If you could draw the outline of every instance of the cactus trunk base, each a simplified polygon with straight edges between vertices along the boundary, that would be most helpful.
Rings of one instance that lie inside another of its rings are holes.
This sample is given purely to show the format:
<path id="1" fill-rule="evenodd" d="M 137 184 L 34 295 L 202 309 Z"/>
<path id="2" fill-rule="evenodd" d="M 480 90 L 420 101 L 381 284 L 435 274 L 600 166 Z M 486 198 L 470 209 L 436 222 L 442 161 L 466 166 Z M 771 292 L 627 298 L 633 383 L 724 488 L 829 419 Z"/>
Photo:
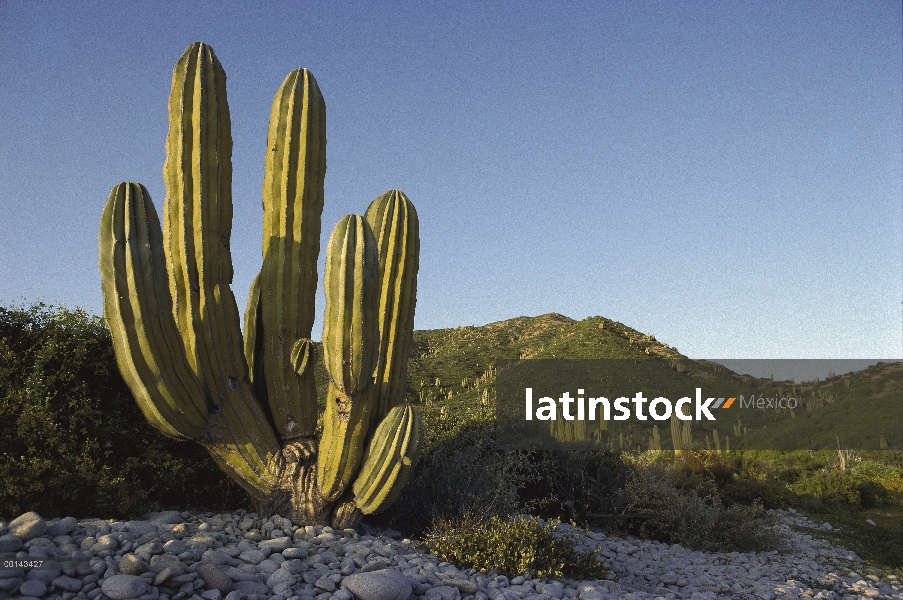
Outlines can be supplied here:
<path id="1" fill-rule="evenodd" d="M 353 529 L 357 527 L 362 519 L 363 514 L 354 501 L 344 497 L 337 502 L 332 512 L 332 525 L 333 529 Z"/>
<path id="2" fill-rule="evenodd" d="M 336 529 L 356 528 L 359 524 L 363 514 L 350 499 L 344 498 L 329 504 L 320 493 L 316 482 L 317 464 L 316 460 L 318 445 L 316 438 L 306 438 L 290 442 L 283 447 L 275 468 L 278 474 L 279 485 L 267 494 L 252 494 L 253 510 L 264 519 L 277 515 L 287 518 L 294 524 L 299 526 L 314 525 L 328 525 Z"/>

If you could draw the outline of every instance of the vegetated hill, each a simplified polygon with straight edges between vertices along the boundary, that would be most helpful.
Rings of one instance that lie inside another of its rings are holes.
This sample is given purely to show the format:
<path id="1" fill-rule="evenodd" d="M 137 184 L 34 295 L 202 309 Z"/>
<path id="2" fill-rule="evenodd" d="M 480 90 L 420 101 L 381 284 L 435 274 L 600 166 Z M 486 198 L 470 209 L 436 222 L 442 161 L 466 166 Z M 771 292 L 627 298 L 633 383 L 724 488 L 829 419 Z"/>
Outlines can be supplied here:
<path id="1" fill-rule="evenodd" d="M 738 400 L 726 416 L 717 413 L 718 423 L 693 423 L 693 440 L 698 448 L 714 447 L 716 428 L 721 447 L 771 449 L 833 448 L 838 437 L 843 445 L 855 439 L 862 448 L 880 447 L 903 448 L 903 362 L 881 363 L 856 373 L 799 384 L 739 375 L 713 362 L 689 359 L 655 338 L 600 316 L 577 321 L 553 312 L 536 317 L 522 317 L 476 327 L 416 331 L 409 360 L 407 401 L 419 406 L 433 428 L 443 421 L 463 422 L 493 418 L 496 376 L 495 367 L 497 359 L 519 360 L 545 358 L 586 359 L 631 359 L 649 362 L 650 378 L 664 389 L 693 389 L 701 386 L 707 395 L 744 396 L 743 406 Z M 653 422 L 645 427 L 631 427 L 629 449 L 648 449 Z M 797 409 L 751 408 L 751 399 L 796 398 Z M 663 449 L 671 448 L 669 422 L 659 422 Z M 618 432 L 618 424 L 610 423 L 610 432 Z"/>
<path id="2" fill-rule="evenodd" d="M 654 356 L 674 361 L 686 359 L 676 351 L 655 340 L 654 336 L 645 335 L 620 323 L 597 316 L 577 321 L 556 313 L 550 313 L 536 317 L 519 317 L 478 327 L 473 326 L 415 331 L 408 361 L 408 385 L 406 400 L 421 407 L 424 412 L 438 414 L 443 406 L 449 412 L 475 410 L 485 406 L 485 390 L 489 390 L 490 399 L 494 398 L 496 359 L 559 358 L 582 359 L 611 358 L 647 358 Z M 320 403 L 325 402 L 327 375 L 322 362 L 322 346 L 318 343 L 316 374 Z"/>
<path id="3" fill-rule="evenodd" d="M 779 411 L 767 428 L 748 432 L 747 445 L 754 447 L 792 448 L 829 447 L 835 444 L 847 449 L 903 449 L 903 361 L 876 364 L 861 371 L 798 384 L 783 382 L 779 388 L 787 395 L 798 399 L 801 406 L 794 411 Z"/>
<path id="4" fill-rule="evenodd" d="M 456 426 L 476 420 L 494 419 L 496 360 L 501 359 L 521 360 L 544 358 L 589 359 L 647 359 L 652 356 L 673 362 L 687 360 L 676 351 L 659 342 L 652 336 L 643 334 L 620 323 L 601 317 L 590 317 L 578 322 L 555 312 L 535 317 L 524 316 L 479 327 L 467 326 L 450 329 L 423 330 L 415 331 L 408 366 L 408 401 L 419 406 L 429 427 L 452 433 Z"/>

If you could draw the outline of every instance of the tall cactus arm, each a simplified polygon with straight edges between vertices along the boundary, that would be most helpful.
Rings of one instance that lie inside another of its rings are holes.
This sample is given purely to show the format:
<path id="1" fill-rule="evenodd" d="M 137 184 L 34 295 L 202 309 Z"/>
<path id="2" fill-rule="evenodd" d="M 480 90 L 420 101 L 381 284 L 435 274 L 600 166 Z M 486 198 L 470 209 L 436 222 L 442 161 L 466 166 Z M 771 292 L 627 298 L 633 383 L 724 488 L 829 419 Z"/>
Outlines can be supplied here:
<path id="1" fill-rule="evenodd" d="M 386 416 L 391 409 L 403 402 L 406 384 L 407 360 L 413 336 L 417 275 L 419 264 L 419 220 L 413 204 L 400 190 L 389 190 L 372 202 L 365 215 L 374 232 L 377 242 L 381 270 L 379 311 L 380 347 L 375 373 L 374 409 L 371 413 L 371 431 Z"/>
<path id="2" fill-rule="evenodd" d="M 376 241 L 367 222 L 360 215 L 346 215 L 334 228 L 328 244 L 324 282 L 326 301 L 323 336 L 324 361 L 330 380 L 318 459 L 318 480 L 320 492 L 330 502 L 335 501 L 350 482 L 359 464 L 368 430 L 372 396 L 372 375 L 378 343 L 378 327 L 376 317 L 379 267 L 376 254 Z"/>
<path id="3" fill-rule="evenodd" d="M 272 489 L 275 479 L 273 463 L 280 450 L 276 436 L 261 406 L 253 396 L 243 353 L 237 306 L 230 287 L 233 274 L 229 244 L 232 218 L 231 183 L 231 133 L 224 72 L 211 47 L 201 43 L 192 43 L 174 67 L 169 107 L 169 131 L 166 144 L 167 154 L 163 172 L 167 192 L 164 208 L 164 239 L 175 317 L 189 362 L 217 406 L 205 446 L 229 467 L 229 472 L 244 485 L 266 492 Z"/>
<path id="4" fill-rule="evenodd" d="M 326 163 L 325 103 L 313 75 L 305 69 L 296 69 L 288 75 L 275 95 L 271 111 L 263 188 L 263 265 L 259 280 L 262 315 L 259 332 L 263 337 L 261 355 L 266 395 L 257 397 L 267 401 L 280 437 L 284 440 L 314 435 L 317 418 L 316 389 L 313 368 L 298 373 L 291 359 L 293 348 L 302 340 L 310 340 L 315 314 L 315 298 Z"/>
<path id="5" fill-rule="evenodd" d="M 164 211 L 164 235 L 176 321 L 185 342 L 188 358 L 199 378 L 211 377 L 209 360 L 215 354 L 208 344 L 215 335 L 205 335 L 202 330 L 213 325 L 211 319 L 228 320 L 232 315 L 214 313 L 227 311 L 228 298 L 214 298 L 210 292 L 225 282 L 229 298 L 228 286 L 232 278 L 231 254 L 229 248 L 232 213 L 231 188 L 231 129 L 224 72 L 212 49 L 204 43 L 192 43 L 182 55 L 174 68 L 169 103 L 169 126 L 163 175 L 166 188 Z"/>
<path id="6" fill-rule="evenodd" d="M 155 209 L 146 188 L 137 183 L 122 183 L 113 188 L 101 216 L 99 236 L 99 265 L 103 289 L 105 318 L 111 331 L 117 363 L 142 412 L 151 424 L 166 435 L 178 439 L 199 439 L 207 424 L 208 398 L 189 366 L 172 314 L 172 303 L 165 267 L 161 226 Z"/>

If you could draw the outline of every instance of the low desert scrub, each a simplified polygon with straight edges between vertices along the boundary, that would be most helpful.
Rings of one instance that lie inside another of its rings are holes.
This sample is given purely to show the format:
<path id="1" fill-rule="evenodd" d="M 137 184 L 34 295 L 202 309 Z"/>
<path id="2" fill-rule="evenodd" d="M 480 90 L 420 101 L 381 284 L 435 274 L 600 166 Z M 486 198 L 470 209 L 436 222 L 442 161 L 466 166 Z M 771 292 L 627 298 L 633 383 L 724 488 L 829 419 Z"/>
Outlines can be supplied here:
<path id="1" fill-rule="evenodd" d="M 767 513 L 758 500 L 749 505 L 735 504 L 724 507 L 714 479 L 698 478 L 689 486 L 685 476 L 674 464 L 661 459 L 656 453 L 646 453 L 633 460 L 625 485 L 615 494 L 616 501 L 624 513 L 637 516 L 639 524 L 635 526 L 640 536 L 683 545 L 693 549 L 709 551 L 731 551 L 770 550 L 778 546 L 779 538 L 775 529 L 779 519 Z"/>
<path id="2" fill-rule="evenodd" d="M 588 553 L 577 551 L 573 540 L 566 535 L 556 534 L 556 522 L 543 523 L 532 517 L 519 517 L 504 519 L 498 516 L 488 517 L 482 514 L 472 512 L 463 517 L 452 519 L 436 518 L 423 540 L 430 550 L 443 559 L 463 567 L 487 571 L 493 568 L 510 578 L 527 573 L 534 578 L 555 578 L 566 576 L 581 579 L 603 579 L 609 574 L 598 558 L 598 550 Z"/>

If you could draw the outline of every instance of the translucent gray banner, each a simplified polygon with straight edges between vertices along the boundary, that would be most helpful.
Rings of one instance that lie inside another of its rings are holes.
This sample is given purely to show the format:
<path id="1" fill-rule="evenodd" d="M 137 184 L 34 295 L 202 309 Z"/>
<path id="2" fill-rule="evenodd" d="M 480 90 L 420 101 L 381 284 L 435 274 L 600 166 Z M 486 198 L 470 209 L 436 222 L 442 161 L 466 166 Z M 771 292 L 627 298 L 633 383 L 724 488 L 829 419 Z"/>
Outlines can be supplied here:
<path id="1" fill-rule="evenodd" d="M 845 367 L 835 360 L 744 360 L 740 366 L 731 361 L 647 358 L 591 360 L 539 359 L 497 361 L 496 409 L 498 443 L 507 448 L 575 448 L 591 446 L 619 450 L 644 450 L 705 449 L 722 451 L 741 450 L 860 450 L 903 449 L 903 361 L 854 361 Z M 770 374 L 767 378 L 747 373 Z"/>

